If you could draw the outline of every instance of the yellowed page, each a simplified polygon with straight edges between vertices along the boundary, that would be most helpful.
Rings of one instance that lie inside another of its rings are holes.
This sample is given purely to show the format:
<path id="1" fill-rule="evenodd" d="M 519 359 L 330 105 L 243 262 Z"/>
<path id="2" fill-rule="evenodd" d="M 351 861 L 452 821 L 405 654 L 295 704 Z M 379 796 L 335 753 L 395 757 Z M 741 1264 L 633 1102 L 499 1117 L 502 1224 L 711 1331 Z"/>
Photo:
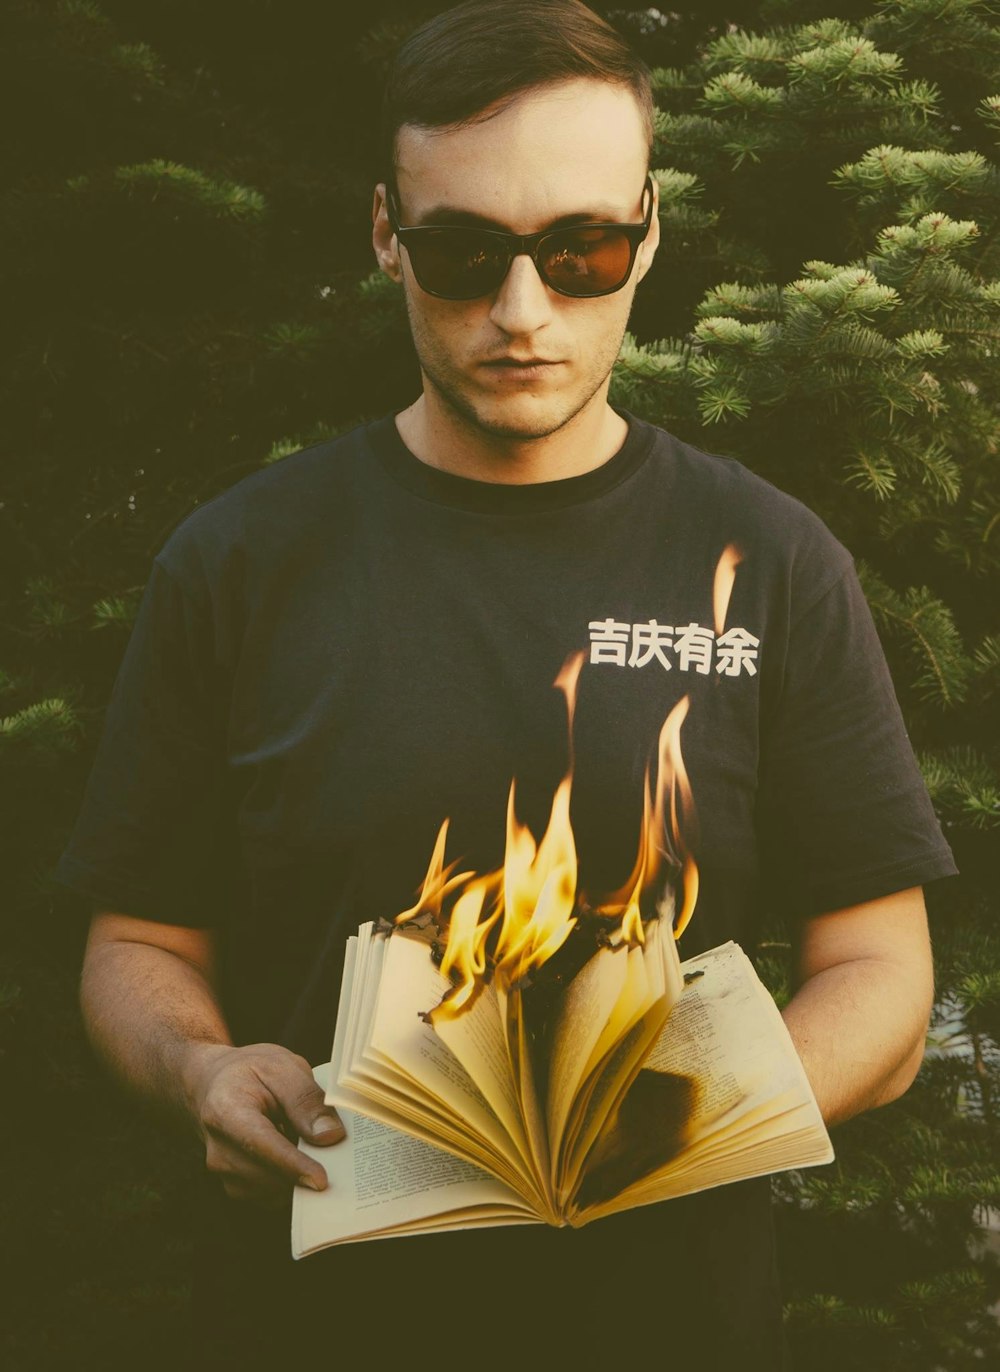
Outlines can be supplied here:
<path id="1" fill-rule="evenodd" d="M 522 1192 L 530 1205 L 543 1204 L 537 1183 L 525 1176 L 525 1166 L 488 1110 L 480 1095 L 480 1114 L 465 1096 L 464 1105 L 457 1113 L 454 1107 L 455 1091 L 448 1091 L 453 1103 L 448 1106 L 409 1076 L 387 1066 L 367 1050 L 357 1026 L 372 1023 L 386 944 L 396 941 L 374 933 L 371 924 L 361 926 L 358 936 L 348 940 L 332 1060 L 334 1069 L 327 1092 L 328 1103 L 355 1110 L 490 1170 L 505 1184 Z M 463 1090 L 476 1090 L 470 1081 L 466 1086 L 459 1064 L 444 1062 L 442 1071 L 450 1071 Z M 417 1035 L 432 1033 L 414 1009 L 411 1023 Z M 447 1049 L 432 1042 L 435 1053 L 446 1060 Z M 503 1148 L 498 1150 L 488 1135 L 498 1135 Z M 352 1043 L 356 1057 L 352 1063 L 345 1058 Z M 441 981 L 428 956 L 427 965 Z M 369 979 L 367 987 L 361 984 L 365 974 Z M 433 990 L 440 993 L 441 987 L 436 982 Z M 353 1012 L 355 1023 L 348 1022 Z"/>
<path id="2" fill-rule="evenodd" d="M 532 1163 L 532 1174 L 539 1179 L 542 1192 L 539 1209 L 548 1222 L 555 1222 L 550 1175 L 550 1166 L 545 1124 L 536 1088 L 521 995 L 516 988 L 508 993 L 497 989 L 497 1000 L 513 1077 L 515 1083 L 519 1110 Z"/>
<path id="3" fill-rule="evenodd" d="M 684 964 L 685 974 L 703 973 L 690 981 L 666 1029 L 652 1049 L 644 1065 L 654 1071 L 682 1073 L 695 1076 L 699 1085 L 697 1112 L 691 1122 L 691 1141 L 725 1127 L 731 1114 L 744 1114 L 792 1089 L 804 1101 L 814 1100 L 812 1090 L 777 1007 L 757 976 L 749 959 L 737 944 L 730 942 Z"/>
<path id="4" fill-rule="evenodd" d="M 353 1000 L 373 1042 L 358 1037 L 356 1060 L 338 1076 L 337 1089 L 352 1090 L 358 1094 L 343 1099 L 345 1104 L 485 1167 L 537 1209 L 545 1205 L 541 1181 L 491 1110 L 486 1098 L 421 1015 L 439 1003 L 449 984 L 434 965 L 427 944 L 412 938 L 375 934 L 367 961 L 368 976 L 379 981 Z"/>
<path id="5" fill-rule="evenodd" d="M 594 1074 L 588 1090 L 581 1099 L 585 1106 L 575 1118 L 572 1134 L 567 1136 L 557 1192 L 561 1205 L 566 1204 L 589 1165 L 589 1154 L 610 1119 L 614 1119 L 617 1110 L 639 1071 L 645 1056 L 663 1028 L 664 1018 L 670 1012 L 665 1000 L 661 998 L 633 1025 L 617 1048 Z"/>
<path id="6" fill-rule="evenodd" d="M 626 974 L 621 993 L 592 1052 L 581 1077 L 581 1082 L 614 1047 L 649 1005 L 650 989 L 645 952 L 643 948 L 636 947 L 626 950 L 627 965 Z"/>
<path id="7" fill-rule="evenodd" d="M 627 1090 L 683 986 L 675 942 L 668 924 L 661 920 L 649 925 L 645 944 L 629 953 L 630 963 L 639 967 L 627 980 L 616 1019 L 617 1032 L 602 1056 L 592 1055 L 593 1065 L 572 1106 L 556 1168 L 558 1194 L 567 1195 L 573 1188 L 587 1154 L 605 1122 Z"/>
<path id="8" fill-rule="evenodd" d="M 480 1088 L 488 1104 L 529 1170 L 533 1164 L 518 1103 L 506 1042 L 500 1006 L 493 985 L 487 985 L 476 997 L 473 1004 L 456 1017 L 436 1017 L 433 1025 L 434 1033 Z"/>
<path id="9" fill-rule="evenodd" d="M 421 941 L 396 935 L 382 941 L 385 945 L 376 1004 L 365 1054 L 367 1060 L 370 1050 L 444 1104 L 447 1109 L 517 1166 L 521 1160 L 521 1152 L 493 1111 L 479 1083 L 473 1079 L 434 1028 L 420 1016 L 436 1006 L 451 985 L 431 960 L 429 945 Z"/>
<path id="10" fill-rule="evenodd" d="M 299 1147 L 325 1167 L 329 1185 L 321 1194 L 299 1186 L 294 1190 L 292 1214 L 292 1254 L 296 1259 L 329 1245 L 361 1239 L 486 1224 L 538 1222 L 522 1199 L 484 1171 L 443 1151 L 348 1110 L 340 1110 L 348 1136 L 339 1144 L 320 1149 L 300 1140 Z"/>
<path id="11" fill-rule="evenodd" d="M 601 947 L 581 968 L 563 994 L 561 1012 L 553 1034 L 547 1104 L 547 1128 L 550 1152 L 553 1158 L 558 1156 L 564 1128 L 574 1100 L 588 1071 L 592 1067 L 596 1048 L 606 1037 L 608 1022 L 622 1020 L 619 1005 L 624 993 L 635 991 L 635 978 L 629 979 L 631 951 L 623 947 L 619 951 Z M 636 958 L 641 965 L 641 952 L 635 949 Z"/>
<path id="12" fill-rule="evenodd" d="M 585 1177 L 579 1192 L 586 1220 L 651 1201 L 787 1167 L 813 1165 L 831 1160 L 833 1153 L 816 1101 L 780 1014 L 743 951 L 732 942 L 683 964 L 684 973 L 694 975 L 645 1061 L 634 1090 L 646 1092 L 646 1103 L 661 1100 L 666 1114 L 671 1100 L 685 1102 L 689 1114 L 683 1128 L 669 1141 L 675 1152 L 628 1185 L 617 1185 L 627 1168 L 613 1165 L 616 1146 L 620 1155 L 642 1152 L 642 1128 L 649 1132 L 650 1120 L 638 1115 L 629 1125 L 626 1108 L 616 1124 L 619 1137 L 603 1136 L 588 1161 L 588 1172 L 606 1167 L 604 1187 L 612 1192 L 586 1206 L 588 1183 L 595 1185 L 595 1176 Z"/>

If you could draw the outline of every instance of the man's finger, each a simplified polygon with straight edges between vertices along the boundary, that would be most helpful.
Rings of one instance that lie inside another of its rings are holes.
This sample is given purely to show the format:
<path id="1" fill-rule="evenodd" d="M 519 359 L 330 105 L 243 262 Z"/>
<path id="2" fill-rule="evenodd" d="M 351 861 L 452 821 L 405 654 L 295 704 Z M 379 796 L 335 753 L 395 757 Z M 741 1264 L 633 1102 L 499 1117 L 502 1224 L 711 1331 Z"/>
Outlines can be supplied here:
<path id="1" fill-rule="evenodd" d="M 216 1171 L 231 1164 L 233 1151 L 260 1167 L 276 1172 L 291 1183 L 299 1181 L 318 1190 L 326 1189 L 326 1172 L 319 1164 L 297 1149 L 266 1116 L 255 1111 L 242 1110 L 231 1114 L 225 1132 L 216 1132 L 208 1145 L 206 1160 L 211 1170 Z"/>
<path id="2" fill-rule="evenodd" d="M 219 1158 L 212 1172 L 222 1186 L 228 1196 L 234 1199 L 244 1200 L 271 1208 L 281 1208 L 287 1206 L 291 1193 L 291 1186 L 288 1178 L 272 1169 L 258 1165 L 233 1148 L 226 1151 L 226 1161 Z"/>
<path id="3" fill-rule="evenodd" d="M 278 1105 L 298 1135 L 317 1145 L 330 1145 L 341 1141 L 345 1136 L 345 1129 L 335 1109 L 325 1104 L 324 1094 L 311 1076 L 305 1082 L 297 1075 L 288 1078 L 283 1074 L 279 1079 L 269 1078 L 268 1083 Z"/>
<path id="4" fill-rule="evenodd" d="M 304 1129 L 300 1132 L 311 1144 L 323 1146 L 334 1144 L 342 1141 L 346 1135 L 346 1130 L 336 1111 L 332 1107 L 324 1106 L 324 1113 L 317 1115 L 308 1129 Z"/>

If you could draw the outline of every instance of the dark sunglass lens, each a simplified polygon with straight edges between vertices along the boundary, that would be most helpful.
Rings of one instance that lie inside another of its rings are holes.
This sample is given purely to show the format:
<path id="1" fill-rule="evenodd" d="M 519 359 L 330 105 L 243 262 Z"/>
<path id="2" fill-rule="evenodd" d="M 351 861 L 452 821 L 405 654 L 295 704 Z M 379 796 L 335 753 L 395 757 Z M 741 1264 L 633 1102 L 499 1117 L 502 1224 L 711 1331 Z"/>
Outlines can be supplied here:
<path id="1" fill-rule="evenodd" d="M 564 230 L 554 233 L 543 242 L 539 257 L 544 276 L 553 288 L 566 294 L 583 296 L 611 291 L 623 285 L 629 273 L 632 257 L 631 245 L 627 236 L 620 229 L 596 227 Z"/>
<path id="2" fill-rule="evenodd" d="M 498 286 L 506 270 L 507 256 L 489 236 L 474 230 L 443 228 L 423 230 L 408 241 L 407 245 L 414 273 L 420 286 L 429 292 L 456 299 L 472 299 L 489 293 Z"/>

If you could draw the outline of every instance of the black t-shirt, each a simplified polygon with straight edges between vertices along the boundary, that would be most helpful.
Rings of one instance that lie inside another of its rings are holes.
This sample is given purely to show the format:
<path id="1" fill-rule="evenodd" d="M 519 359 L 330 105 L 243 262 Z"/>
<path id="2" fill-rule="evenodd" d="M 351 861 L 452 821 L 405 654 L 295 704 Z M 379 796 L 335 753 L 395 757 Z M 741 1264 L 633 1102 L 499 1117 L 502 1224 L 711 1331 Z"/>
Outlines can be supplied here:
<path id="1" fill-rule="evenodd" d="M 502 864 L 508 789 L 515 778 L 518 814 L 539 836 L 569 759 L 564 698 L 552 684 L 569 655 L 584 652 L 574 727 L 573 823 L 582 884 L 592 901 L 623 884 L 636 858 L 645 772 L 667 713 L 685 694 L 691 703 L 680 736 L 697 817 L 685 821 L 701 882 L 696 912 L 681 942 L 682 958 L 733 937 L 753 952 L 762 912 L 777 907 L 797 921 L 954 872 L 906 737 L 883 656 L 848 554 L 814 515 L 734 461 L 704 454 L 629 415 L 626 443 L 603 467 L 563 480 L 520 487 L 469 481 L 426 466 L 405 448 L 391 416 L 294 455 L 249 477 L 187 517 L 157 556 L 117 683 L 78 824 L 56 875 L 100 907 L 165 922 L 218 928 L 222 949 L 222 998 L 237 1042 L 280 1041 L 318 1063 L 329 1055 L 345 938 L 365 919 L 393 915 L 413 904 L 443 818 L 451 818 L 447 857 L 484 872 Z M 736 568 L 723 618 L 719 614 L 720 559 Z"/>

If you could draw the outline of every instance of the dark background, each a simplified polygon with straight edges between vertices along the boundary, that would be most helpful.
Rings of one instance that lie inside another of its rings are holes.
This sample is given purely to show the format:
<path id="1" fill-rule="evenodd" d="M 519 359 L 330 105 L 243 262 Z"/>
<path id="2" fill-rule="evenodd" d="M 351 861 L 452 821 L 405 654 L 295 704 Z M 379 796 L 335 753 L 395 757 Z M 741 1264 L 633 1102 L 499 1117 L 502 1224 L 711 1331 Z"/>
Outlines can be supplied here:
<path id="1" fill-rule="evenodd" d="M 11 1368 L 172 1366 L 187 1290 L 189 1181 L 201 1168 L 196 1144 L 125 1100 L 92 1063 L 80 1027 L 75 991 L 88 911 L 53 883 L 50 872 L 72 825 L 138 595 L 166 534 L 195 505 L 280 454 L 410 402 L 419 383 L 397 293 L 369 278 L 371 192 L 378 174 L 377 111 L 387 55 L 409 27 L 445 5 L 321 4 L 306 0 L 156 0 L 50 3 L 9 0 L 0 16 L 0 297 L 5 301 L 0 343 L 0 763 L 3 767 L 0 1052 L 6 1124 L 2 1139 L 5 1354 Z M 995 1163 L 1000 949 L 995 934 L 996 761 L 989 721 L 995 719 L 996 485 L 983 464 L 997 443 L 996 391 L 975 371 L 982 412 L 964 411 L 945 437 L 961 477 L 962 497 L 947 502 L 920 465 L 901 466 L 892 512 L 853 477 L 835 437 L 846 410 L 832 358 L 813 395 L 777 387 L 748 420 L 709 424 L 688 391 L 623 391 L 632 407 L 703 446 L 735 454 L 815 507 L 886 588 L 879 621 L 913 735 L 966 876 L 932 903 L 942 964 L 939 1038 L 954 1029 L 959 1051 L 929 1065 L 908 1102 L 861 1122 L 838 1148 L 844 1162 L 813 1189 L 783 1189 L 790 1329 L 808 1367 L 972 1366 L 988 1340 L 997 1277 L 975 1247 L 986 1204 L 1000 1198 Z M 744 155 L 710 133 L 658 147 L 655 165 L 698 174 L 699 198 L 678 210 L 630 325 L 639 345 L 691 338 L 699 300 L 720 281 L 784 284 L 811 258 L 844 264 L 865 252 L 900 203 L 863 205 L 832 186 L 833 171 L 880 143 L 980 151 L 995 164 L 995 139 L 976 108 L 1000 83 L 995 19 L 988 4 L 950 4 L 929 29 L 928 4 L 727 3 L 664 12 L 596 6 L 632 38 L 652 67 L 677 70 L 660 103 L 677 116 L 717 117 L 698 101 L 719 61 L 704 54 L 731 27 L 793 26 L 831 15 L 865 22 L 881 48 L 903 51 L 907 77 L 937 83 L 938 112 L 921 122 L 862 107 L 831 78 L 828 99 L 800 107 L 794 123 L 752 124 L 758 142 Z M 942 210 L 983 221 L 976 271 L 996 276 L 996 167 L 977 193 L 942 189 Z M 786 945 L 776 925 L 768 974 L 779 998 L 786 992 Z M 957 284 L 943 304 L 924 303 L 929 325 L 968 309 Z M 781 84 L 779 67 L 762 59 L 759 80 Z M 905 597 L 923 586 L 930 609 Z"/>

